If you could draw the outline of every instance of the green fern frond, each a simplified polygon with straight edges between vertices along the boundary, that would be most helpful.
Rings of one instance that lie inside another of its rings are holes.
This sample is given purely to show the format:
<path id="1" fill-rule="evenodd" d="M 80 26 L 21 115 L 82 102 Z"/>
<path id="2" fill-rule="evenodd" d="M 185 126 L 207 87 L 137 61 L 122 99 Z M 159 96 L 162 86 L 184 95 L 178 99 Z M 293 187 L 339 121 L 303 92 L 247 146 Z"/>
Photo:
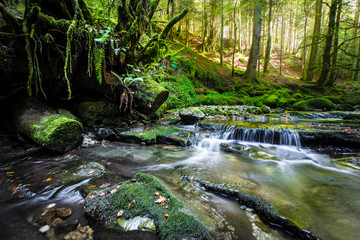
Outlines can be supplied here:
<path id="1" fill-rule="evenodd" d="M 94 47 L 94 59 L 93 59 L 96 76 L 98 80 L 100 85 L 102 84 L 102 80 L 103 80 L 102 76 L 102 72 L 103 68 L 102 67 L 103 61 L 105 57 L 105 50 L 102 48 Z"/>

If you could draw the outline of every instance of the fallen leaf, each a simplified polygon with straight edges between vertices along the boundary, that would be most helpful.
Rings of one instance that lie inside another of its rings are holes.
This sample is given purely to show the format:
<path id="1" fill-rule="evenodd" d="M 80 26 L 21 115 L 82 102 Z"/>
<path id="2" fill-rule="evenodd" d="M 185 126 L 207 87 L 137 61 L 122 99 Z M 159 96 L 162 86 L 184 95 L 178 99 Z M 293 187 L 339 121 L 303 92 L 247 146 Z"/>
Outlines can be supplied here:
<path id="1" fill-rule="evenodd" d="M 88 198 L 93 199 L 95 198 L 95 195 L 92 195 Z"/>
<path id="2" fill-rule="evenodd" d="M 122 210 L 121 210 L 117 213 L 117 217 L 121 217 L 122 216 L 124 211 Z"/>
<path id="3" fill-rule="evenodd" d="M 109 192 L 112 194 L 113 194 L 117 192 L 117 191 L 118 190 L 114 189 Z"/>
<path id="4" fill-rule="evenodd" d="M 129 209 L 131 207 L 131 203 L 129 203 L 128 206 Z"/>
<path id="5" fill-rule="evenodd" d="M 168 206 L 164 207 L 167 209 L 170 207 Z"/>
<path id="6" fill-rule="evenodd" d="M 194 187 L 194 184 L 191 182 L 189 183 L 191 187 Z"/>
<path id="7" fill-rule="evenodd" d="M 11 188 L 11 191 L 14 192 L 20 188 L 20 186 L 15 186 Z"/>
<path id="8" fill-rule="evenodd" d="M 158 199 L 153 203 L 160 204 L 166 201 L 166 198 L 161 196 L 159 196 L 159 199 Z"/>
<path id="9" fill-rule="evenodd" d="M 47 182 L 52 181 L 52 178 L 47 178 L 45 181 Z"/>
<path id="10" fill-rule="evenodd" d="M 16 173 L 13 171 L 11 172 L 6 172 L 7 176 L 8 175 Z"/>
<path id="11" fill-rule="evenodd" d="M 106 194 L 104 192 L 100 192 L 99 195 L 100 196 L 104 196 Z"/>
<path id="12" fill-rule="evenodd" d="M 88 174 L 90 175 L 95 172 L 95 169 L 91 169 Z"/>
<path id="13" fill-rule="evenodd" d="M 146 126 L 145 130 L 149 130 L 151 128 L 147 127 Z"/>
<path id="14" fill-rule="evenodd" d="M 164 216 L 164 220 L 168 219 L 168 216 L 170 215 L 166 214 Z"/>
<path id="15" fill-rule="evenodd" d="M 159 196 L 161 194 L 159 192 L 155 192 L 154 194 L 155 196 Z"/>
<path id="16" fill-rule="evenodd" d="M 93 193 L 91 191 L 87 196 L 89 196 Z"/>
<path id="17" fill-rule="evenodd" d="M 97 186 L 96 185 L 93 185 L 89 186 L 89 188 L 93 188 Z"/>
<path id="18" fill-rule="evenodd" d="M 32 184 L 26 184 L 26 186 L 30 186 Z"/>
<path id="19" fill-rule="evenodd" d="M 132 201 L 131 199 L 131 203 L 134 203 L 135 202 L 134 198 Z"/>

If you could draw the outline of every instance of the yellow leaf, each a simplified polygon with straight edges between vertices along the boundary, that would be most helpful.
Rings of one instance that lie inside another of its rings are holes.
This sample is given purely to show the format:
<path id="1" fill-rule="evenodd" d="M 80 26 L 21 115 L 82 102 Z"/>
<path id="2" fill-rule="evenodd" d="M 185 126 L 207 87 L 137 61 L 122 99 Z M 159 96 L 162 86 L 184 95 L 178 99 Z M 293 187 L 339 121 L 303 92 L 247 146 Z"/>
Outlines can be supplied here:
<path id="1" fill-rule="evenodd" d="M 12 172 L 6 172 L 7 175 L 14 174 L 14 171 L 10 171 Z"/>
<path id="2" fill-rule="evenodd" d="M 47 178 L 45 181 L 47 182 L 52 181 L 52 178 Z"/>
<path id="3" fill-rule="evenodd" d="M 11 191 L 14 192 L 20 188 L 20 186 L 15 186 L 11 188 Z"/>
<path id="4" fill-rule="evenodd" d="M 96 185 L 93 185 L 89 186 L 89 188 L 93 188 L 97 186 Z"/>

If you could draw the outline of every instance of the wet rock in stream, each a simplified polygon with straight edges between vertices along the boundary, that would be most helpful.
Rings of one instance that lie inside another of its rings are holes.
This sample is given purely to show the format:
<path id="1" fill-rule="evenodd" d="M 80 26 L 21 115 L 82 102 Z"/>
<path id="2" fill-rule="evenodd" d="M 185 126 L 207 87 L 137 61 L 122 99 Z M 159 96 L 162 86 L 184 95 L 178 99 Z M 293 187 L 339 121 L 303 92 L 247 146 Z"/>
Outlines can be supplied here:
<path id="1" fill-rule="evenodd" d="M 45 235 L 46 238 L 50 240 L 93 240 L 93 230 L 88 226 L 83 227 L 80 225 L 78 220 L 73 221 L 65 220 L 70 216 L 73 211 L 69 208 L 56 208 L 51 206 L 38 213 L 32 218 L 30 218 L 30 222 L 35 226 L 39 227 L 39 232 Z"/>
<path id="2" fill-rule="evenodd" d="M 99 191 L 95 191 L 85 199 L 85 213 L 94 221 L 103 223 L 105 228 L 120 230 L 124 231 L 128 229 L 137 230 L 144 228 L 155 230 L 161 239 L 212 239 L 206 227 L 192 216 L 182 211 L 183 204 L 177 200 L 173 194 L 161 184 L 153 175 L 139 173 L 135 175 L 133 180 L 122 182 L 118 188 Z M 153 227 L 152 220 L 157 228 Z"/>
<path id="3" fill-rule="evenodd" d="M 238 199 L 239 203 L 248 207 L 254 209 L 255 212 L 264 223 L 273 228 L 281 230 L 293 237 L 295 237 L 298 239 L 320 239 L 309 231 L 299 228 L 296 224 L 285 218 L 281 216 L 277 213 L 275 208 L 268 202 L 258 197 L 237 189 L 232 189 L 231 186 L 227 185 L 212 183 L 212 182 L 188 176 L 183 176 L 183 179 L 191 183 L 197 183 L 206 190 L 231 198 Z"/>

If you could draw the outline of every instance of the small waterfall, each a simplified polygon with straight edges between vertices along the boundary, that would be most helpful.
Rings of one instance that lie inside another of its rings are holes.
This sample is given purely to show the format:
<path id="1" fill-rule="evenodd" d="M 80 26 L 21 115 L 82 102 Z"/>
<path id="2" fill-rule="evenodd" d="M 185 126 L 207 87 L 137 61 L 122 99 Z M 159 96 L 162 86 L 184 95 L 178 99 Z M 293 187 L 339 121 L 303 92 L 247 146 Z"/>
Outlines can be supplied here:
<path id="1" fill-rule="evenodd" d="M 281 129 L 277 130 L 269 129 L 255 128 L 243 129 L 239 128 L 235 128 L 235 126 L 224 126 L 219 132 L 212 134 L 204 139 L 200 142 L 200 146 L 205 147 L 214 151 L 218 150 L 221 143 L 225 140 L 235 140 L 247 142 L 255 142 L 273 144 L 281 145 L 296 146 L 297 148 L 301 148 L 301 144 L 299 135 L 297 132 L 290 129 Z"/>

